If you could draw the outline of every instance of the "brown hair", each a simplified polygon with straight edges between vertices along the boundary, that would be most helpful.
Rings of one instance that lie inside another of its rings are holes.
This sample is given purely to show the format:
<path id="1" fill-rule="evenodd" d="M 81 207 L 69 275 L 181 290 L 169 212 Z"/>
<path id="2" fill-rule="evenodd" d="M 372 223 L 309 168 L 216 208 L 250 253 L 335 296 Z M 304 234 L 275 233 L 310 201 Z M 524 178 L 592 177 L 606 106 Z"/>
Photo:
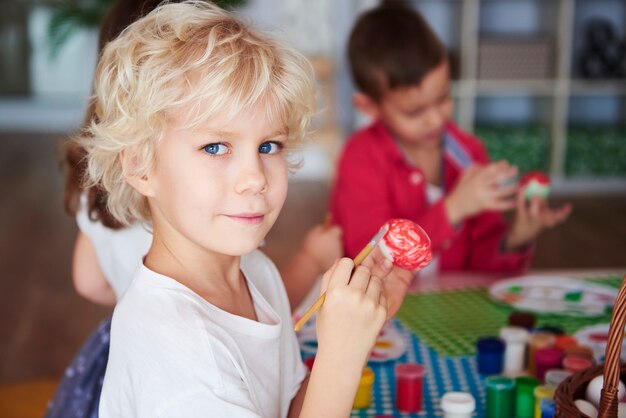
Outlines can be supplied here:
<path id="1" fill-rule="evenodd" d="M 395 0 L 393 1 L 384 1 L 382 5 L 367 12 L 360 16 L 351 32 L 348 47 L 348 56 L 354 82 L 361 91 L 376 101 L 380 100 L 385 90 L 418 85 L 426 74 L 440 64 L 446 58 L 446 49 L 432 29 L 418 12 L 404 1 Z"/>
<path id="2" fill-rule="evenodd" d="M 65 153 L 63 162 L 66 179 L 64 199 L 64 206 L 67 213 L 74 216 L 80 207 L 80 197 L 83 192 L 87 195 L 87 201 L 88 215 L 90 219 L 100 221 L 104 226 L 114 229 L 119 229 L 124 226 L 114 218 L 107 209 L 107 201 L 106 192 L 98 187 L 91 187 L 83 190 L 83 181 L 87 168 L 86 153 L 85 149 L 74 141 L 69 141 L 65 147 Z M 158 6 L 164 0 L 118 0 L 111 8 L 104 19 L 99 32 L 99 52 L 110 41 L 116 38 L 125 28 L 138 19 L 146 15 Z M 92 101 L 88 107 L 83 126 L 88 125 L 95 117 L 95 111 Z"/>

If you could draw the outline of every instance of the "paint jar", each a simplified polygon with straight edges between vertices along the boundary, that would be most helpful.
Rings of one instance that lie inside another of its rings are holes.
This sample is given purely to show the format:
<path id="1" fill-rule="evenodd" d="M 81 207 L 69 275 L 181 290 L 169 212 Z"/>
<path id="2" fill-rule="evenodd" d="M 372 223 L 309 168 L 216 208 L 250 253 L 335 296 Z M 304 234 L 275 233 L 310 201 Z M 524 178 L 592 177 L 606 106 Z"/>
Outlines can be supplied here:
<path id="1" fill-rule="evenodd" d="M 566 371 L 562 369 L 552 369 L 547 371 L 544 377 L 545 383 L 547 385 L 557 387 L 564 380 L 573 373 Z"/>
<path id="2" fill-rule="evenodd" d="M 478 340 L 477 345 L 477 360 L 478 372 L 482 375 L 490 375 L 501 374 L 503 366 L 505 345 L 503 340 L 496 337 L 485 337 Z"/>
<path id="3" fill-rule="evenodd" d="M 541 412 L 540 418 L 553 418 L 555 414 L 555 403 L 554 399 L 553 399 L 546 398 L 541 400 L 540 405 L 540 414 Z"/>
<path id="4" fill-rule="evenodd" d="M 374 381 L 374 373 L 371 368 L 366 367 L 363 371 L 356 394 L 353 405 L 353 409 L 362 409 L 367 408 L 371 405 L 372 399 L 372 388 Z"/>
<path id="5" fill-rule="evenodd" d="M 511 378 L 503 376 L 491 376 L 485 379 L 486 395 L 486 418 L 510 418 L 514 416 L 514 397 L 515 381 Z"/>
<path id="6" fill-rule="evenodd" d="M 543 382 L 545 377 L 546 372 L 551 369 L 560 368 L 563 360 L 563 352 L 555 347 L 547 347 L 545 348 L 541 348 L 536 350 L 534 355 L 535 359 L 535 374 L 538 379 Z"/>
<path id="7" fill-rule="evenodd" d="M 594 360 L 594 356 L 593 349 L 587 346 L 580 345 L 576 345 L 568 346 L 565 350 L 565 354 L 566 356 L 571 355 L 577 355 L 583 357 L 588 357 Z"/>
<path id="8" fill-rule="evenodd" d="M 471 418 L 475 410 L 476 404 L 474 397 L 470 394 L 465 392 L 447 392 L 441 399 L 441 410 L 442 408 L 444 418 Z"/>
<path id="9" fill-rule="evenodd" d="M 565 356 L 562 363 L 565 370 L 569 372 L 574 373 L 591 367 L 595 364 L 592 359 L 586 356 L 581 356 L 573 354 Z"/>
<path id="10" fill-rule="evenodd" d="M 539 332 L 532 333 L 529 337 L 528 369 L 531 374 L 534 375 L 536 374 L 535 367 L 535 350 L 548 347 L 554 347 L 556 339 L 554 335 L 549 333 Z"/>
<path id="11" fill-rule="evenodd" d="M 305 360 L 304 359 L 304 364 L 305 364 L 309 371 L 310 373 L 312 370 L 315 359 L 315 356 L 311 357 L 310 357 Z"/>
<path id="12" fill-rule="evenodd" d="M 518 326 L 529 330 L 533 329 L 536 322 L 536 317 L 534 314 L 527 312 L 514 312 L 510 314 L 508 320 L 508 324 L 512 326 Z"/>
<path id="13" fill-rule="evenodd" d="M 555 386 L 541 385 L 534 388 L 534 392 L 535 402 L 535 411 L 534 418 L 542 418 L 542 409 L 546 409 L 547 405 L 541 405 L 550 403 L 554 404 Z M 551 407 L 554 409 L 554 406 Z"/>
<path id="14" fill-rule="evenodd" d="M 539 380 L 533 377 L 519 377 L 515 379 L 515 414 L 510 416 L 519 418 L 534 418 L 535 407 L 534 390 L 540 384 Z"/>
<path id="15" fill-rule="evenodd" d="M 557 335 L 555 338 L 555 347 L 559 348 L 560 350 L 565 351 L 567 347 L 571 346 L 576 345 L 578 344 L 576 339 L 572 336 L 568 335 Z"/>
<path id="16" fill-rule="evenodd" d="M 401 364 L 397 364 L 395 368 L 396 384 L 396 403 L 397 409 L 403 412 L 418 412 L 422 407 L 424 369 L 422 365 L 415 363 L 405 363 Z"/>
<path id="17" fill-rule="evenodd" d="M 525 369 L 525 356 L 526 346 L 528 342 L 529 333 L 525 328 L 519 327 L 509 326 L 501 329 L 500 332 L 500 337 L 505 343 L 504 362 L 503 369 L 505 374 L 510 375 L 514 375 L 521 372 Z"/>

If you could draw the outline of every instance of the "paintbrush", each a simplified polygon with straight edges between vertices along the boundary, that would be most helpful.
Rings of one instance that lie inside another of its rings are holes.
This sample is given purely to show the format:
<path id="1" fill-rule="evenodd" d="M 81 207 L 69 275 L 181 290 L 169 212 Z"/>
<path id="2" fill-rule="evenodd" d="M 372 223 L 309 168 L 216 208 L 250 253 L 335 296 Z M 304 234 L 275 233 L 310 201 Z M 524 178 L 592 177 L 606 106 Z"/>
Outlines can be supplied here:
<path id="1" fill-rule="evenodd" d="M 379 243 L 379 242 L 389 229 L 387 224 L 385 224 L 366 246 L 360 251 L 353 261 L 355 267 L 359 266 L 363 261 Z M 326 292 L 323 292 L 321 296 L 316 301 L 295 324 L 294 329 L 296 331 L 300 330 L 316 311 L 321 307 L 325 300 Z"/>

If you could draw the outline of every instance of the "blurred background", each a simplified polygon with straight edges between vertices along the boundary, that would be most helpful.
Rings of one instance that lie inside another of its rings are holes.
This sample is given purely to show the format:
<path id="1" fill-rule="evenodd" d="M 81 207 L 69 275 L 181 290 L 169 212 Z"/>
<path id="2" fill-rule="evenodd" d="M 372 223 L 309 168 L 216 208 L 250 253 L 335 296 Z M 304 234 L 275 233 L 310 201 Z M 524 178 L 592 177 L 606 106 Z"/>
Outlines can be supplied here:
<path id="1" fill-rule="evenodd" d="M 419 9 L 448 47 L 452 64 L 456 122 L 484 140 L 493 159 L 506 158 L 524 171 L 543 170 L 553 177 L 553 204 L 571 201 L 575 210 L 567 224 L 541 235 L 532 269 L 626 267 L 626 0 L 415 0 L 410 3 Z M 67 364 L 86 336 L 111 312 L 82 300 L 71 287 L 70 266 L 76 223 L 62 210 L 63 176 L 59 163 L 64 141 L 82 122 L 96 59 L 98 24 L 113 0 L 0 0 L 0 209 L 0 416 L 14 417 L 41 416 L 47 400 Z M 372 0 L 246 0 L 235 10 L 261 28 L 269 29 L 305 53 L 313 63 L 318 80 L 321 112 L 314 123 L 316 134 L 304 153 L 305 165 L 293 178 L 286 207 L 267 241 L 266 251 L 279 265 L 287 261 L 310 226 L 323 221 L 336 158 L 348 133 L 368 121 L 354 111 L 350 101 L 353 90 L 344 54 L 347 36 L 357 15 L 378 3 Z"/>

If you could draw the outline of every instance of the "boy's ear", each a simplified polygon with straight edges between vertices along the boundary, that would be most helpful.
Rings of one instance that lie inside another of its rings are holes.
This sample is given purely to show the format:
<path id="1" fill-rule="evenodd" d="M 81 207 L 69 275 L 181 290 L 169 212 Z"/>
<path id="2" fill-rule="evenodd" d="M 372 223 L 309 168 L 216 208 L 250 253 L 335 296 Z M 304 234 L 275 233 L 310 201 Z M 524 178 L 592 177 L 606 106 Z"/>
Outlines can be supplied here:
<path id="1" fill-rule="evenodd" d="M 360 111 L 373 119 L 378 119 L 379 115 L 379 108 L 377 103 L 371 98 L 365 94 L 360 92 L 358 92 L 353 95 L 353 105 Z"/>
<path id="2" fill-rule="evenodd" d="M 141 175 L 138 173 L 139 157 L 131 150 L 126 149 L 121 152 L 119 156 L 122 167 L 124 179 L 128 183 L 141 194 L 147 197 L 153 195 L 153 191 L 147 175 Z"/>

